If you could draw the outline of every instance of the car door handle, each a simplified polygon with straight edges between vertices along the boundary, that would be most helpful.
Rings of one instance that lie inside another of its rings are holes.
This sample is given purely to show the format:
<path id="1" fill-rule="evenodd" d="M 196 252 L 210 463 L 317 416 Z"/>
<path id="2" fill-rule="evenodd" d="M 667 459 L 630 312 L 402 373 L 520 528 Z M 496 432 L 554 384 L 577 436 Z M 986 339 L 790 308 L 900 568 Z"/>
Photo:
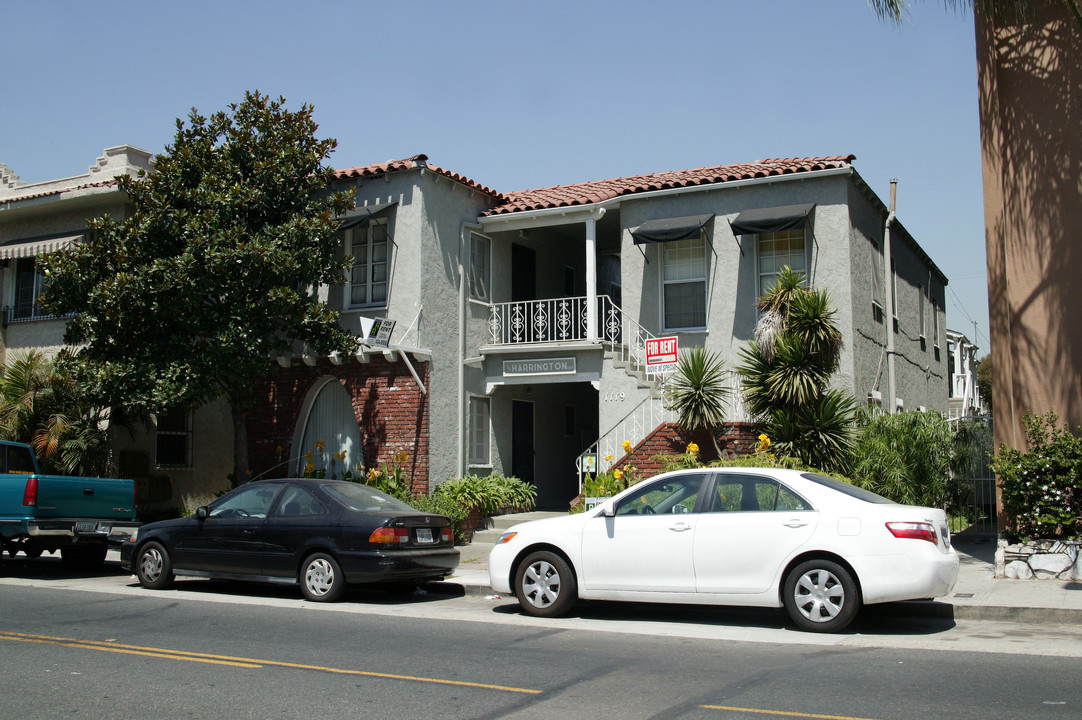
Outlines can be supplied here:
<path id="1" fill-rule="evenodd" d="M 669 529 L 675 532 L 683 532 L 692 529 L 692 527 L 685 523 L 678 523 L 669 527 Z"/>
<path id="2" fill-rule="evenodd" d="M 254 534 L 257 530 L 253 528 L 247 528 L 243 530 L 243 533 L 247 535 L 250 534 Z"/>
<path id="3" fill-rule="evenodd" d="M 792 519 L 782 525 L 791 528 L 798 528 L 806 526 L 808 523 L 802 520 L 798 519 Z"/>

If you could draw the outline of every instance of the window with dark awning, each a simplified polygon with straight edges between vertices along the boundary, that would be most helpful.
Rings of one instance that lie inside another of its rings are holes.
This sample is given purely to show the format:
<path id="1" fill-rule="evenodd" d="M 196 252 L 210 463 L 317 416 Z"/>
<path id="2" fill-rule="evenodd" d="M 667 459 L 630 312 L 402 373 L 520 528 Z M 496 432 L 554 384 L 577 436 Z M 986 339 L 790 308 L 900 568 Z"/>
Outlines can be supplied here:
<path id="1" fill-rule="evenodd" d="M 741 212 L 730 224 L 734 234 L 756 234 L 804 228 L 808 222 L 809 217 L 816 203 L 803 204 L 748 210 Z"/>
<path id="2" fill-rule="evenodd" d="M 362 228 L 367 226 L 373 217 L 395 205 L 395 202 L 390 202 L 359 206 L 354 209 L 349 211 L 340 217 L 341 223 L 339 227 L 340 230 L 355 228 Z"/>
<path id="3" fill-rule="evenodd" d="M 651 220 L 647 221 L 631 232 L 635 243 L 640 244 L 649 242 L 660 243 L 698 238 L 705 224 L 713 218 L 715 214 L 706 214 L 691 216 Z"/>

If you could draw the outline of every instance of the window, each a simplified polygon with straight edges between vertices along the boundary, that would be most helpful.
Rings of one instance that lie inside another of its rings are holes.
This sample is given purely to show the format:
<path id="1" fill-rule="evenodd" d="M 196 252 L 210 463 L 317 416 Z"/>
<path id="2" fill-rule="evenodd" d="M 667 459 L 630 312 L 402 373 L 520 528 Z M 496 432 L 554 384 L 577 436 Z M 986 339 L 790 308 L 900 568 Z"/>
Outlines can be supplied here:
<path id="1" fill-rule="evenodd" d="M 870 247 L 870 286 L 873 311 L 873 319 L 878 323 L 883 322 L 883 307 L 882 268 L 881 257 L 878 242 L 872 240 Z"/>
<path id="2" fill-rule="evenodd" d="M 15 270 L 14 293 L 12 312 L 12 320 L 27 320 L 46 317 L 38 301 L 45 287 L 45 276 L 37 270 L 35 257 L 17 259 Z"/>
<path id="3" fill-rule="evenodd" d="M 293 517 L 318 516 L 327 514 L 327 510 L 319 500 L 309 491 L 299 486 L 287 486 L 279 502 L 274 515 L 278 517 Z"/>
<path id="4" fill-rule="evenodd" d="M 470 298 L 485 301 L 491 301 L 491 241 L 488 237 L 472 233 L 471 240 L 469 274 Z"/>
<path id="5" fill-rule="evenodd" d="M 918 289 L 919 335 L 922 340 L 926 337 L 926 318 L 925 295 L 925 287 L 918 285 L 917 291 Z"/>
<path id="6" fill-rule="evenodd" d="M 191 438 L 192 434 L 191 413 L 175 410 L 156 416 L 156 463 L 158 468 L 191 468 Z"/>
<path id="7" fill-rule="evenodd" d="M 710 502 L 709 512 L 765 512 L 778 510 L 793 511 L 810 509 L 806 503 L 794 493 L 774 480 L 766 477 L 734 475 L 719 475 Z"/>
<path id="8" fill-rule="evenodd" d="M 373 220 L 363 227 L 357 227 L 346 230 L 346 252 L 353 257 L 354 262 L 347 285 L 347 307 L 382 306 L 386 304 L 388 288 L 389 248 L 386 219 Z"/>
<path id="9" fill-rule="evenodd" d="M 228 495 L 212 505 L 208 517 L 228 519 L 266 518 L 275 498 L 278 494 L 282 487 L 282 483 L 272 483 L 260 482 Z"/>
<path id="10" fill-rule="evenodd" d="M 700 489 L 707 475 L 699 474 L 688 474 L 667 478 L 655 482 L 643 483 L 641 488 L 621 501 L 614 511 L 617 516 L 624 516 L 690 513 L 694 510 Z"/>
<path id="11" fill-rule="evenodd" d="M 795 272 L 807 273 L 805 233 L 804 229 L 794 229 L 758 234 L 759 296 L 764 295 L 775 283 L 779 273 L 786 265 Z"/>
<path id="12" fill-rule="evenodd" d="M 474 465 L 489 465 L 491 461 L 489 441 L 490 429 L 490 399 L 486 397 L 475 396 L 470 398 L 469 405 L 469 429 L 468 447 L 469 464 Z"/>
<path id="13" fill-rule="evenodd" d="M 664 243 L 662 249 L 664 324 L 666 329 L 706 327 L 706 251 L 705 242 L 701 234 L 698 238 Z"/>

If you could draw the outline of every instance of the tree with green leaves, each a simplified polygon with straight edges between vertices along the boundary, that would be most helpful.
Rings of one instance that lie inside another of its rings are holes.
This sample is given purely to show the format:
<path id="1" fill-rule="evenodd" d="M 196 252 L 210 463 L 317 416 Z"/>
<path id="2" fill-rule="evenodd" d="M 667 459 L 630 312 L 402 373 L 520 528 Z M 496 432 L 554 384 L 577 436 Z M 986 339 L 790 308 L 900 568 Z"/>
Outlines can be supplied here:
<path id="1" fill-rule="evenodd" d="M 978 393 L 981 400 L 987 408 L 990 414 L 993 409 L 992 393 L 993 373 L 993 368 L 991 356 L 990 354 L 978 361 L 976 372 L 976 378 Z"/>
<path id="2" fill-rule="evenodd" d="M 699 345 L 679 356 L 676 370 L 665 385 L 666 398 L 670 407 L 678 413 L 678 426 L 691 431 L 706 431 L 710 434 L 718 457 L 723 456 L 717 438 L 718 430 L 725 422 L 725 401 L 731 392 L 726 382 L 723 362 L 716 353 L 711 352 Z"/>
<path id="3" fill-rule="evenodd" d="M 837 369 L 842 349 L 842 336 L 833 318 L 835 312 L 825 291 L 808 288 L 803 274 L 784 267 L 778 275 L 776 283 L 758 301 L 759 318 L 754 340 L 740 350 L 742 363 L 737 369 L 744 382 L 743 391 L 747 408 L 758 420 L 776 452 L 794 457 L 806 465 L 842 473 L 849 464 L 853 445 L 855 406 L 851 396 L 842 390 L 828 388 L 830 379 Z"/>
<path id="4" fill-rule="evenodd" d="M 135 414 L 191 409 L 219 398 L 227 399 L 233 412 L 235 481 L 243 482 L 247 475 L 247 416 L 257 384 L 275 370 L 275 357 L 303 345 L 310 353 L 350 352 L 356 340 L 336 323 L 337 314 L 315 296 L 316 287 L 343 282 L 349 259 L 338 256 L 337 215 L 352 207 L 349 195 L 327 191 L 334 172 L 324 164 L 337 142 L 317 139 L 310 104 L 289 112 L 284 101 L 249 91 L 242 102 L 205 118 L 193 108 L 186 121 L 178 118 L 174 140 L 154 162 L 154 172 L 117 179 L 130 202 L 130 213 L 123 219 L 104 217 L 91 220 L 88 240 L 68 250 L 45 256 L 40 263 L 48 283 L 41 302 L 49 313 L 76 314 L 67 326 L 60 362 L 95 401 Z"/>
<path id="5" fill-rule="evenodd" d="M 105 475 L 111 472 L 111 455 L 104 426 L 104 408 L 91 404 L 80 391 L 78 385 L 58 368 L 49 357 L 37 350 L 11 353 L 6 364 L 0 366 L 0 438 L 33 445 L 43 470 L 50 472 L 84 475 Z"/>

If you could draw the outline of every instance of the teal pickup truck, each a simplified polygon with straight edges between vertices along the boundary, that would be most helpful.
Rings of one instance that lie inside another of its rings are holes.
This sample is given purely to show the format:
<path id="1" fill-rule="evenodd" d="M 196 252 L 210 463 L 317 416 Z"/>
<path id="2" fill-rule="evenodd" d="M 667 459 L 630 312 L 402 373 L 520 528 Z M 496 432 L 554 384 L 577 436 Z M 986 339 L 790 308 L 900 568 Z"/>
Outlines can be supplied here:
<path id="1" fill-rule="evenodd" d="M 135 521 L 137 497 L 133 480 L 45 475 L 40 472 L 34 451 L 26 444 L 0 441 L 0 539 L 2 550 L 13 556 L 20 551 L 32 559 L 45 552 L 60 552 L 63 563 L 72 569 L 89 570 L 99 567 L 104 561 L 109 543 L 121 544 L 141 524 Z"/>

